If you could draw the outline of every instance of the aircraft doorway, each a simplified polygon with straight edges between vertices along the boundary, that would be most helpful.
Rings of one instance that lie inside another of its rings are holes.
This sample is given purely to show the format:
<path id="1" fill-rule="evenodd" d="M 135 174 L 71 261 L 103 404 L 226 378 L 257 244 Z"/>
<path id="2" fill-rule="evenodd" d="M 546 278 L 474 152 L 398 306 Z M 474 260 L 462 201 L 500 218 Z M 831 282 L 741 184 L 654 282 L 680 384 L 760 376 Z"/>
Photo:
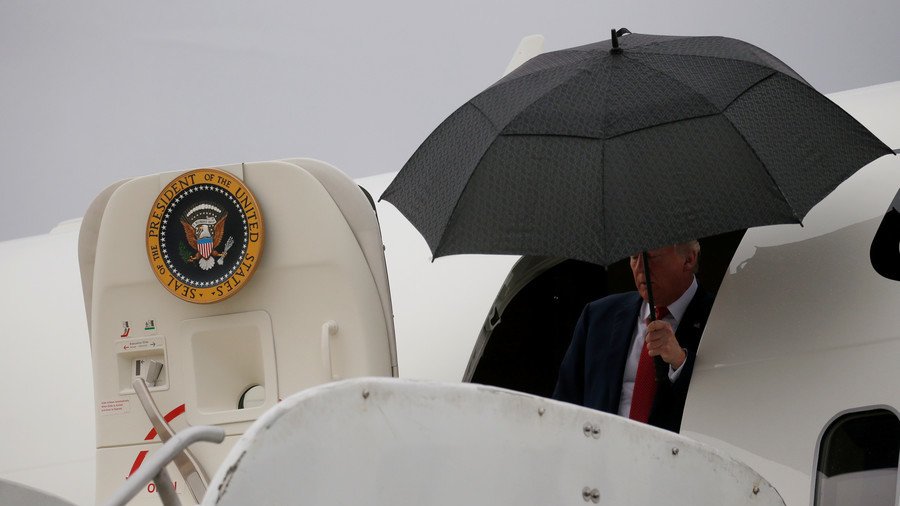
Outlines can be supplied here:
<path id="1" fill-rule="evenodd" d="M 550 398 L 554 389 L 560 364 L 570 342 L 575 325 L 585 305 L 606 295 L 634 290 L 634 286 L 628 261 L 624 259 L 605 268 L 585 262 L 555 258 L 525 256 L 513 267 L 492 306 L 472 353 L 463 381 L 501 387 Z M 714 293 L 718 290 L 732 257 L 744 234 L 743 230 L 700 239 L 701 245 L 700 270 L 696 276 L 704 290 Z"/>

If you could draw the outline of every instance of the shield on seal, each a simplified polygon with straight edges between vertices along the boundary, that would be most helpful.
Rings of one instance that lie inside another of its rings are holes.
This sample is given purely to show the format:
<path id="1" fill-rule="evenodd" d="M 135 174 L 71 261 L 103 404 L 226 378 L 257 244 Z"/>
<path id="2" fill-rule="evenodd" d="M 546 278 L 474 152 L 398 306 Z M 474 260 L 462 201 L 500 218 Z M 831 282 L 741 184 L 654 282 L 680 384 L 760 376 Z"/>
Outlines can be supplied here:
<path id="1" fill-rule="evenodd" d="M 205 237 L 198 240 L 198 249 L 203 259 L 207 259 L 211 254 L 213 246 L 213 239 L 210 237 Z"/>

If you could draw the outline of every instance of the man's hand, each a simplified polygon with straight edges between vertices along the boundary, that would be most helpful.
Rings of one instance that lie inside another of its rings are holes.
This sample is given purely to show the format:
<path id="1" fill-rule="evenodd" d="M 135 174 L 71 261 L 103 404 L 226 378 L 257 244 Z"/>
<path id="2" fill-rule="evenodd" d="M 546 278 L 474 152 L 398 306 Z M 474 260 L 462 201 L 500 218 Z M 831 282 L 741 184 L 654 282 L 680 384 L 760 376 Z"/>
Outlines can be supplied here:
<path id="1" fill-rule="evenodd" d="M 683 364 L 686 359 L 686 354 L 678 342 L 670 324 L 661 320 L 656 320 L 648 324 L 645 338 L 645 342 L 648 348 L 648 352 L 651 357 L 659 356 L 676 371 Z"/>

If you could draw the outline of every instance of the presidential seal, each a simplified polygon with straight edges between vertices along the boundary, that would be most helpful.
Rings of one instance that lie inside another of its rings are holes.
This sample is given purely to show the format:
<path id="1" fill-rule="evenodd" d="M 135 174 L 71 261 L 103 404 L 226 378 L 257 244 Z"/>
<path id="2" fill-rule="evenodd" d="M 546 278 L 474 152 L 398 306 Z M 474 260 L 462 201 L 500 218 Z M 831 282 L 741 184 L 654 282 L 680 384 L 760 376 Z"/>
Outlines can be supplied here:
<path id="1" fill-rule="evenodd" d="M 211 303 L 226 299 L 244 287 L 257 268 L 262 250 L 264 230 L 261 211 L 250 189 L 233 174 L 215 169 L 199 169 L 177 176 L 162 190 L 152 206 L 146 230 L 146 242 L 149 261 L 157 278 L 168 291 L 185 301 L 197 303 Z"/>

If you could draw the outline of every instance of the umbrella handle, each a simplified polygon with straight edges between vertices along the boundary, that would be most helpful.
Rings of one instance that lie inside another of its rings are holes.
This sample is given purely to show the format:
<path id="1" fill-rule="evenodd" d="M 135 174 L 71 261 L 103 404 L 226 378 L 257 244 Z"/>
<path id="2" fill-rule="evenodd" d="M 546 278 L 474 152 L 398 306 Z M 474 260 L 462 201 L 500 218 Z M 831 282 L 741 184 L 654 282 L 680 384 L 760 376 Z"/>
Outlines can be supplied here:
<path id="1" fill-rule="evenodd" d="M 655 321 L 656 317 L 655 304 L 652 290 L 651 275 L 649 264 L 649 257 L 648 253 L 645 249 L 642 253 L 642 259 L 644 270 L 649 309 L 649 318 L 650 322 Z M 655 374 L 657 383 L 668 381 L 668 373 L 669 365 L 659 356 L 654 357 Z"/>
<path id="2" fill-rule="evenodd" d="M 649 254 L 645 249 L 642 253 L 642 259 L 645 277 L 646 287 L 648 297 L 649 313 L 649 318 L 651 322 L 656 320 L 656 316 L 654 299 L 651 281 L 651 273 L 649 265 Z"/>

